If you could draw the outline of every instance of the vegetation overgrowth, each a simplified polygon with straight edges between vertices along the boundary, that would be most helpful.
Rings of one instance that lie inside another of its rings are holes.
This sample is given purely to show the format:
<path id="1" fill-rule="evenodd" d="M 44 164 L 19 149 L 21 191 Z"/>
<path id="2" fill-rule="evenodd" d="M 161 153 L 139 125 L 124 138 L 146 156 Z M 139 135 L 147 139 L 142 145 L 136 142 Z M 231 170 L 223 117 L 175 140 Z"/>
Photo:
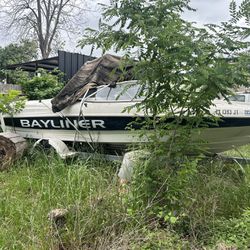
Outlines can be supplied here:
<path id="1" fill-rule="evenodd" d="M 33 60 L 37 58 L 37 45 L 35 41 L 33 40 L 22 40 L 18 43 L 12 43 L 6 46 L 7 47 L 1 47 L 0 45 L 0 81 L 4 80 L 8 74 L 8 76 L 10 81 L 12 81 L 11 83 L 15 84 L 15 83 L 11 77 L 11 71 L 6 70 L 7 65 L 22 63 L 27 62 Z"/>
<path id="2" fill-rule="evenodd" d="M 55 69 L 52 71 L 47 71 L 40 68 L 33 73 L 29 73 L 25 71 L 18 69 L 14 71 L 8 72 L 10 81 L 22 87 L 22 94 L 26 96 L 30 100 L 39 100 L 52 98 L 64 87 L 63 73 L 57 69 Z"/>
<path id="3" fill-rule="evenodd" d="M 63 73 L 58 70 L 57 69 L 50 72 L 47 71 L 43 69 L 38 69 L 35 73 L 35 75 L 31 76 L 27 74 L 23 74 L 23 72 L 18 71 L 17 77 L 16 81 L 22 86 L 22 91 L 24 95 L 26 95 L 29 100 L 39 100 L 52 98 L 62 89 L 64 85 L 63 78 Z"/>
<path id="4" fill-rule="evenodd" d="M 99 31 L 89 30 L 81 45 L 91 44 L 105 50 L 113 48 L 117 51 L 126 51 L 126 57 L 136 56 L 138 60 L 135 65 L 134 75 L 145 88 L 146 98 L 138 107 L 143 109 L 153 117 L 146 122 L 146 127 L 154 128 L 154 134 L 146 148 L 151 153 L 137 162 L 131 182 L 123 187 L 118 185 L 117 171 L 120 164 L 90 159 L 82 161 L 78 159 L 67 162 L 60 160 L 52 151 L 33 150 L 9 171 L 0 173 L 0 182 L 3 187 L 0 192 L 1 223 L 0 228 L 0 246 L 4 249 L 168 249 L 250 249 L 250 165 L 243 166 L 239 163 L 227 163 L 220 159 L 204 157 L 199 148 L 193 148 L 192 133 L 194 128 L 208 125 L 203 117 L 209 117 L 216 122 L 209 109 L 214 99 L 220 95 L 226 97 L 235 86 L 242 85 L 249 86 L 249 43 L 243 42 L 235 32 L 234 25 L 225 24 L 221 26 L 210 25 L 201 29 L 182 19 L 181 15 L 184 10 L 192 10 L 188 0 L 173 0 L 132 1 L 114 0 L 111 6 L 104 6 L 104 12 Z M 27 91 L 39 98 L 46 98 L 51 85 L 47 86 L 43 80 L 49 78 L 49 82 L 53 83 L 52 75 L 42 75 L 28 82 Z M 58 207 L 68 211 L 60 224 L 54 223 L 47 218 L 50 211 Z M 237 15 L 236 5 L 231 3 L 232 16 Z M 200 153 L 195 157 L 186 156 L 189 151 Z M 162 143 L 161 137 L 171 138 L 166 143 Z M 160 120 L 158 114 L 164 114 Z M 244 12 L 243 17 L 250 17 Z M 249 0 L 245 6 L 250 6 Z M 166 123 L 166 119 L 173 121 Z"/>
<path id="5" fill-rule="evenodd" d="M 231 20 L 219 25 L 209 24 L 200 28 L 182 18 L 182 13 L 186 11 L 193 11 L 189 0 L 182 0 L 174 1 L 170 0 L 136 1 L 115 0 L 109 5 L 103 5 L 103 11 L 98 30 L 87 29 L 80 45 L 92 45 L 93 49 L 100 48 L 105 52 L 111 49 L 124 54 L 124 60 L 134 64 L 134 78 L 139 79 L 145 99 L 137 107 L 151 116 L 145 124 L 146 128 L 154 128 L 154 133 L 145 149 L 151 152 L 151 156 L 138 164 L 130 188 L 130 195 L 128 201 L 129 211 L 132 216 L 140 214 L 148 220 L 158 218 L 159 224 L 172 230 L 199 248 L 203 246 L 214 248 L 221 242 L 240 248 L 249 248 L 249 225 L 248 168 L 244 169 L 241 165 L 204 160 L 204 142 L 194 143 L 193 136 L 194 129 L 216 125 L 217 118 L 209 111 L 215 99 L 223 96 L 227 101 L 227 96 L 240 86 L 249 87 L 249 42 L 243 39 L 249 36 L 249 29 L 244 29 L 244 36 L 238 25 L 243 19 L 249 27 L 249 12 L 250 0 L 245 0 L 238 8 L 234 0 L 230 3 Z M 190 151 L 199 156 L 192 159 L 186 156 Z M 162 142 L 161 138 L 168 138 L 167 142 Z M 136 59 L 131 62 L 130 58 Z"/>
<path id="6" fill-rule="evenodd" d="M 0 193 L 0 243 L 1 249 L 150 249 L 227 249 L 226 246 L 238 249 L 249 249 L 250 242 L 250 166 L 243 166 L 239 164 L 229 164 L 217 159 L 187 159 L 179 169 L 166 168 L 165 172 L 149 159 L 138 164 L 131 184 L 121 187 L 118 180 L 117 173 L 120 163 L 112 163 L 99 159 L 74 159 L 67 161 L 63 161 L 51 150 L 35 149 L 27 155 L 9 171 L 0 173 L 1 188 Z M 48 213 L 55 208 L 67 209 L 66 222 L 60 227 L 55 227 L 48 218 Z M 152 175 L 156 175 L 161 181 L 155 182 Z M 165 192 L 158 192 L 161 188 Z"/>
<path id="7" fill-rule="evenodd" d="M 2 114 L 6 114 L 13 115 L 16 113 L 20 112 L 23 109 L 25 105 L 26 99 L 24 96 L 21 96 L 21 91 L 13 90 L 9 90 L 6 94 L 0 93 L 0 111 Z"/>

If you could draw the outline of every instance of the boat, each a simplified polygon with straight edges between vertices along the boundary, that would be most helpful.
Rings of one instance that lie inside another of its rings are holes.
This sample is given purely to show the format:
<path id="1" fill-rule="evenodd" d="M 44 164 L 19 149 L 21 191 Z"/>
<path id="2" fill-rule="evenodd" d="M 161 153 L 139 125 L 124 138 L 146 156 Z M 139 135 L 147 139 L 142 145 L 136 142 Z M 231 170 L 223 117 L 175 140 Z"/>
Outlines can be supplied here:
<path id="1" fill-rule="evenodd" d="M 139 85 L 134 84 L 134 81 L 117 83 L 116 87 L 106 85 L 87 90 L 84 96 L 75 103 L 58 112 L 54 113 L 52 109 L 51 99 L 27 101 L 24 109 L 13 117 L 9 115 L 2 115 L 1 122 L 3 131 L 11 131 L 21 135 L 26 138 L 39 139 L 59 138 L 63 141 L 88 142 L 123 144 L 140 141 L 133 135 L 138 132 L 126 130 L 131 122 L 135 121 L 136 118 L 144 116 L 142 112 L 136 112 L 134 108 L 128 113 L 122 111 L 127 107 L 133 105 L 141 101 L 141 99 L 136 97 L 136 94 L 139 90 Z M 124 90 L 129 85 L 131 86 L 124 92 Z"/>
<path id="2" fill-rule="evenodd" d="M 143 111 L 139 111 L 133 106 L 142 101 L 143 97 L 139 96 L 140 86 L 136 81 L 125 81 L 116 84 L 115 86 L 110 84 L 88 88 L 83 97 L 73 104 L 58 112 L 53 112 L 52 109 L 51 99 L 27 101 L 24 109 L 13 117 L 9 115 L 1 115 L 1 123 L 3 131 L 14 132 L 26 138 L 39 139 L 59 139 L 63 141 L 111 144 L 127 145 L 133 143 L 148 142 L 148 136 L 141 137 L 138 129 L 129 129 L 131 123 L 139 119 L 142 120 L 147 117 Z M 212 125 L 207 128 L 201 129 L 195 136 L 207 142 L 207 147 L 209 152 L 217 153 L 249 143 L 250 143 L 250 105 L 246 102 L 234 101 L 228 102 L 224 100 L 215 100 L 213 105 L 210 109 L 211 113 L 220 118 L 217 125 Z M 124 111 L 128 106 L 132 106 L 131 111 Z"/>

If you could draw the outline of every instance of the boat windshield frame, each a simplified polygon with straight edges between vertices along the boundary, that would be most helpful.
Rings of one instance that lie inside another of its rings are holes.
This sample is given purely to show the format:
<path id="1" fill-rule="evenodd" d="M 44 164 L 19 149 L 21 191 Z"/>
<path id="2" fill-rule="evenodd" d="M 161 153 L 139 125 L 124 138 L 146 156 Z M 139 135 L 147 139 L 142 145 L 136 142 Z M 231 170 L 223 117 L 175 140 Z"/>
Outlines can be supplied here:
<path id="1" fill-rule="evenodd" d="M 84 99 L 83 102 L 100 103 L 108 103 L 127 102 L 140 102 L 144 99 L 142 98 L 136 98 L 136 96 L 139 92 L 140 90 L 140 86 L 138 86 L 138 89 L 134 97 L 132 96 L 127 92 L 126 91 L 126 86 L 128 86 L 128 90 L 131 86 L 135 85 L 139 85 L 138 82 L 139 81 L 134 80 L 132 81 L 126 81 L 117 83 L 116 86 L 113 87 L 113 85 L 111 88 L 111 84 L 105 85 L 100 86 L 96 87 L 97 90 L 89 95 L 88 96 L 89 90 L 94 89 L 92 88 L 88 89 L 85 94 L 83 98 Z M 118 99 L 108 99 L 109 95 L 112 90 L 112 89 L 116 89 L 119 86 L 124 86 L 124 88 L 119 94 L 117 98 Z M 96 96 L 97 93 L 102 91 L 107 88 L 109 88 L 108 94 L 107 95 L 107 99 L 103 100 L 94 99 L 93 97 L 97 97 Z M 126 99 L 123 100 L 119 99 L 120 96 L 124 94 L 125 91 L 126 93 L 126 95 L 130 97 L 126 100 Z"/>

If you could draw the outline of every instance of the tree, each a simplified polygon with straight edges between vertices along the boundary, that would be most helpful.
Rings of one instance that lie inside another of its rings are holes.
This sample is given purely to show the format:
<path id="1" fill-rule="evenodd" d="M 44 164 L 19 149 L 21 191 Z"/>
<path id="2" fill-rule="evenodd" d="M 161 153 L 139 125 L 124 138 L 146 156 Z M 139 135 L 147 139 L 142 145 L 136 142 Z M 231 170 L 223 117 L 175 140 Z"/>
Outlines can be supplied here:
<path id="1" fill-rule="evenodd" d="M 193 9 L 189 6 L 189 0 L 113 0 L 110 6 L 104 6 L 103 18 L 100 22 L 99 30 L 87 29 L 80 45 L 83 46 L 91 44 L 98 48 L 102 48 L 104 52 L 112 49 L 124 54 L 125 65 L 127 60 L 134 64 L 134 78 L 138 80 L 144 89 L 145 100 L 136 106 L 147 113 L 150 119 L 143 123 L 153 131 L 151 142 L 146 145 L 150 153 L 135 167 L 128 197 L 129 210 L 133 215 L 143 214 L 148 222 L 160 220 L 160 225 L 168 225 L 171 229 L 178 219 L 178 225 L 188 233 L 194 232 L 195 227 L 186 227 L 188 221 L 193 220 L 186 213 L 184 207 L 191 207 L 190 204 L 194 204 L 185 189 L 187 183 L 194 183 L 204 167 L 198 156 L 195 160 L 187 157 L 187 153 L 201 153 L 200 149 L 204 149 L 202 141 L 194 141 L 195 136 L 199 137 L 197 131 L 212 124 L 216 125 L 216 117 L 210 113 L 210 108 L 213 104 L 215 98 L 223 95 L 225 99 L 233 88 L 239 85 L 249 86 L 249 56 L 247 52 L 248 44 L 240 41 L 234 40 L 220 26 L 210 25 L 205 28 L 197 28 L 192 24 L 182 19 L 182 12 Z M 135 58 L 138 60 L 132 60 L 128 58 Z M 143 136 L 148 135 L 142 131 Z M 169 139 L 163 141 L 162 138 Z"/>
<path id="2" fill-rule="evenodd" d="M 250 0 L 243 0 L 239 6 L 238 7 L 235 0 L 232 0 L 230 3 L 230 7 L 229 7 L 231 18 L 229 21 L 229 22 L 224 23 L 224 27 L 225 26 L 227 30 L 231 31 L 231 34 L 241 35 L 239 36 L 243 39 L 244 39 L 250 36 Z M 245 22 L 245 25 L 241 25 L 240 22 L 243 21 Z"/>
<path id="3" fill-rule="evenodd" d="M 36 59 L 37 57 L 37 43 L 34 41 L 27 40 L 23 40 L 19 43 L 14 43 L 10 44 L 5 47 L 0 47 L 0 79 L 4 79 L 5 77 L 5 70 L 7 65 L 21 63 Z"/>
<path id="4" fill-rule="evenodd" d="M 83 46 L 91 44 L 95 48 L 102 48 L 104 52 L 111 48 L 124 54 L 126 58 L 136 57 L 137 61 L 134 65 L 134 76 L 145 87 L 146 99 L 140 104 L 139 108 L 144 108 L 155 117 L 153 124 L 157 129 L 155 142 L 159 144 L 161 136 L 167 136 L 172 139 L 170 144 L 162 148 L 163 152 L 183 154 L 186 150 L 190 150 L 192 130 L 206 124 L 204 117 L 214 119 L 209 111 L 214 99 L 221 95 L 226 97 L 235 85 L 248 85 L 248 57 L 244 54 L 247 44 L 233 40 L 219 27 L 211 25 L 207 28 L 198 28 L 181 18 L 181 13 L 188 10 L 192 11 L 188 0 L 154 0 L 150 1 L 144 0 L 114 0 L 110 6 L 105 5 L 103 15 L 99 26 L 99 30 L 87 29 L 80 45 Z M 161 121 L 157 120 L 158 114 L 164 114 Z M 165 123 L 166 119 L 171 120 L 171 123 Z M 153 148 L 159 151 L 159 146 Z"/>
<path id="5" fill-rule="evenodd" d="M 29 61 L 37 58 L 37 45 L 35 41 L 25 40 L 24 40 L 19 43 L 12 43 L 10 44 L 5 47 L 0 47 L 0 69 L 4 69 L 7 65 L 20 63 Z"/>
<path id="6" fill-rule="evenodd" d="M 48 58 L 56 41 L 55 41 L 58 37 L 62 29 L 72 31 L 72 26 L 77 17 L 80 17 L 83 9 L 79 7 L 78 0 L 8 0 L 2 0 L 2 4 L 0 6 L 4 15 L 1 21 L 4 25 L 6 29 L 14 30 L 22 37 L 26 36 L 30 36 L 35 37 L 38 42 L 41 53 L 43 58 Z"/>

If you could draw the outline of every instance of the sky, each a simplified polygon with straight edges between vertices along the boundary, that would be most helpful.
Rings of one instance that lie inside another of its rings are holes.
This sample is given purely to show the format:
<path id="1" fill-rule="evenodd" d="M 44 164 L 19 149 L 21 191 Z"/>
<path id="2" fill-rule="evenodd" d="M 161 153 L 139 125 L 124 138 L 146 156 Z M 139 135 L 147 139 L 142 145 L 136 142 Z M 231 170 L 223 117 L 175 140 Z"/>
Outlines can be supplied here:
<path id="1" fill-rule="evenodd" d="M 190 6 L 197 10 L 195 11 L 197 12 L 189 11 L 183 15 L 184 19 L 187 19 L 188 21 L 192 21 L 196 22 L 198 26 L 203 26 L 201 25 L 211 23 L 215 23 L 219 24 L 221 22 L 226 21 L 230 18 L 229 11 L 229 5 L 231 1 L 229 0 L 191 0 Z M 86 24 L 90 27 L 92 27 L 96 28 L 97 26 L 98 21 L 100 17 L 100 12 L 98 11 L 96 12 L 90 13 Z M 76 48 L 76 52 L 81 52 L 85 54 L 89 54 L 90 53 L 90 49 L 89 47 L 82 50 Z M 101 52 L 99 51 L 95 51 L 93 56 L 99 56 Z M 239 4 L 243 1 L 241 0 L 236 0 L 236 3 Z M 102 0 L 102 2 L 106 3 L 110 2 L 107 0 Z"/>
<path id="2" fill-rule="evenodd" d="M 191 7 L 192 7 L 198 10 L 195 12 L 189 12 L 184 14 L 183 17 L 188 20 L 196 22 L 200 27 L 204 24 L 211 23 L 218 23 L 229 20 L 229 8 L 230 0 L 191 0 Z M 99 2 L 108 4 L 109 0 L 96 0 L 92 1 L 86 0 L 89 4 L 88 3 L 88 8 L 93 9 L 87 13 L 85 17 L 86 21 L 85 26 L 86 27 L 97 28 L 98 21 L 101 15 L 100 7 L 96 4 Z M 71 37 L 70 39 L 66 36 L 64 36 L 65 44 L 65 50 L 75 52 L 86 54 L 90 54 L 90 46 L 83 49 L 76 47 L 79 37 Z M 10 42 L 14 42 L 12 37 L 7 37 L 3 34 L 0 34 L 0 46 L 4 46 Z M 99 56 L 101 53 L 101 51 L 95 51 L 92 56 Z M 238 4 L 242 2 L 242 0 L 235 0 Z M 85 27 L 80 27 L 83 29 Z"/>
<path id="3" fill-rule="evenodd" d="M 191 6 L 198 10 L 195 12 L 190 12 L 185 15 L 185 16 L 188 20 L 197 22 L 198 24 L 215 23 L 219 23 L 223 21 L 225 21 L 229 19 L 229 8 L 230 0 L 191 0 Z M 241 0 L 238 0 L 237 3 L 241 3 Z"/>

